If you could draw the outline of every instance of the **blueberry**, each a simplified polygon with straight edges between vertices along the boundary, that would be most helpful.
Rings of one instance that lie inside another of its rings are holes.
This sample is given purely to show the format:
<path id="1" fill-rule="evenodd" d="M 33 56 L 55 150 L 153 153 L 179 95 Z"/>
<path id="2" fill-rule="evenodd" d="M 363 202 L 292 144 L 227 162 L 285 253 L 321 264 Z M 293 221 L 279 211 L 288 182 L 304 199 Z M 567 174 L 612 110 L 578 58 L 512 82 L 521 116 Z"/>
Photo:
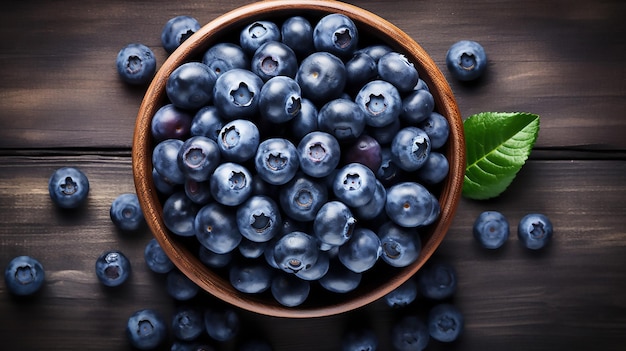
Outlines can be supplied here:
<path id="1" fill-rule="evenodd" d="M 173 269 L 174 265 L 170 258 L 169 258 L 155 238 L 150 239 L 144 249 L 144 259 L 147 265 L 150 270 L 156 273 L 163 274 L 167 273 Z"/>
<path id="2" fill-rule="evenodd" d="M 249 160 L 255 155 L 260 142 L 260 133 L 257 127 L 252 121 L 244 119 L 236 119 L 229 122 L 222 127 L 218 135 L 217 145 L 224 159 L 234 162 L 243 162 Z"/>
<path id="3" fill-rule="evenodd" d="M 253 242 L 267 242 L 280 232 L 282 225 L 281 213 L 277 204 L 271 197 L 263 195 L 256 195 L 251 197 L 238 207 L 236 214 L 238 230 L 245 238 Z"/>
<path id="4" fill-rule="evenodd" d="M 256 262 L 244 262 L 233 265 L 229 269 L 229 280 L 232 286 L 238 291 L 251 294 L 258 294 L 270 288 L 272 281 L 274 271 L 268 265 Z"/>
<path id="5" fill-rule="evenodd" d="M 270 41 L 281 41 L 281 30 L 274 22 L 268 21 L 254 21 L 248 25 L 240 32 L 239 43 L 246 54 L 253 55 L 258 48 L 263 44 Z"/>
<path id="6" fill-rule="evenodd" d="M 374 172 L 375 172 L 379 169 L 382 162 L 382 151 L 379 142 L 374 138 L 366 134 L 361 134 L 352 145 L 345 150 L 344 161 L 346 163 L 359 163 L 364 165 Z"/>
<path id="7" fill-rule="evenodd" d="M 324 204 L 317 213 L 313 223 L 313 231 L 316 238 L 321 242 L 334 246 L 338 246 L 344 244 L 350 237 L 355 229 L 356 221 L 349 207 L 342 202 L 333 200 Z"/>
<path id="8" fill-rule="evenodd" d="M 358 163 L 351 163 L 342 167 L 335 175 L 332 185 L 335 196 L 349 206 L 354 207 L 362 206 L 368 203 L 373 197 L 376 190 L 376 178 L 374 174 L 369 168 L 362 164 Z"/>
<path id="9" fill-rule="evenodd" d="M 169 19 L 164 26 L 161 33 L 161 39 L 162 45 L 167 52 L 171 53 L 175 50 L 188 38 L 200 29 L 200 24 L 195 18 L 188 16 L 181 15 Z"/>
<path id="10" fill-rule="evenodd" d="M 398 165 L 394 163 L 391 152 L 391 150 L 389 147 L 381 148 L 381 164 L 376 173 L 377 178 L 383 185 L 388 186 L 397 183 L 401 178 L 402 180 L 403 171 Z"/>
<path id="11" fill-rule="evenodd" d="M 225 162 L 218 166 L 210 178 L 210 185 L 211 193 L 216 201 L 224 205 L 231 206 L 236 206 L 241 204 L 251 196 L 252 192 L 252 175 L 245 167 L 239 164 L 231 162 Z"/>
<path id="12" fill-rule="evenodd" d="M 420 317 L 413 315 L 408 315 L 393 324 L 390 337 L 392 345 L 395 351 L 421 351 L 425 349 L 429 343 L 430 339 L 428 327 Z"/>
<path id="13" fill-rule="evenodd" d="M 415 173 L 419 180 L 424 184 L 433 185 L 438 184 L 444 180 L 448 174 L 449 170 L 449 163 L 447 159 L 444 154 L 432 150 L 425 164 L 416 171 Z"/>
<path id="14" fill-rule="evenodd" d="M 417 297 L 418 291 L 418 287 L 415 278 L 410 278 L 393 290 L 384 296 L 384 300 L 387 305 L 392 308 L 401 308 L 406 306 L 412 303 Z"/>
<path id="15" fill-rule="evenodd" d="M 354 52 L 358 46 L 359 36 L 357 28 L 355 24 L 348 16 L 338 13 L 334 13 L 322 17 L 315 26 L 313 32 L 313 39 L 314 45 L 317 51 L 322 51 L 329 52 L 340 57 L 350 57 Z"/>
<path id="16" fill-rule="evenodd" d="M 149 83 L 156 71 L 156 59 L 152 50 L 145 45 L 138 43 L 131 43 L 121 49 L 118 53 L 116 60 L 116 65 L 119 76 L 125 83 L 136 85 L 141 85 Z"/>
<path id="17" fill-rule="evenodd" d="M 152 170 L 152 179 L 156 189 L 161 194 L 168 196 L 174 193 L 177 189 L 178 184 L 173 183 L 168 179 L 160 175 L 154 167 Z"/>
<path id="18" fill-rule="evenodd" d="M 155 349 L 164 342 L 167 337 L 167 324 L 164 318 L 159 313 L 152 309 L 143 309 L 135 312 L 127 319 L 126 332 L 127 338 L 133 347 L 142 350 L 150 350 Z"/>
<path id="19" fill-rule="evenodd" d="M 221 158 L 217 143 L 208 137 L 200 136 L 193 136 L 184 141 L 179 151 L 178 158 L 179 167 L 185 175 L 186 178 L 201 182 L 208 180 L 212 172 L 216 169 L 220 162 Z"/>
<path id="20" fill-rule="evenodd" d="M 402 93 L 411 91 L 417 84 L 419 77 L 418 73 L 414 65 L 404 55 L 397 52 L 389 52 L 380 58 L 377 68 L 380 78 L 392 84 Z"/>
<path id="21" fill-rule="evenodd" d="M 184 140 L 189 136 L 193 117 L 188 111 L 181 109 L 170 103 L 159 108 L 154 115 L 151 122 L 151 134 L 155 141 L 159 142 L 168 139 L 179 139 Z"/>
<path id="22" fill-rule="evenodd" d="M 215 351 L 215 349 L 210 345 L 199 342 L 191 342 L 178 340 L 174 340 L 171 346 L 170 351 Z"/>
<path id="23" fill-rule="evenodd" d="M 381 242 L 381 259 L 388 264 L 394 267 L 405 267 L 416 261 L 421 251 L 421 239 L 415 228 L 407 228 L 401 227 L 392 222 L 386 222 L 379 228 L 378 232 Z"/>
<path id="24" fill-rule="evenodd" d="M 265 251 L 268 246 L 268 242 L 255 242 L 248 239 L 244 236 L 238 246 L 239 253 L 244 257 L 253 259 L 261 257 Z"/>
<path id="25" fill-rule="evenodd" d="M 399 117 L 403 107 L 401 97 L 397 88 L 390 83 L 383 80 L 374 80 L 364 85 L 359 91 L 355 98 L 355 102 L 364 113 L 365 119 L 365 123 L 370 126 L 376 127 L 380 127 L 391 124 Z"/>
<path id="26" fill-rule="evenodd" d="M 431 144 L 431 149 L 439 149 L 445 144 L 448 139 L 450 130 L 448 122 L 444 116 L 436 112 L 432 112 L 425 120 L 418 124 L 418 127 L 424 131 L 429 137 Z"/>
<path id="27" fill-rule="evenodd" d="M 452 297 L 456 291 L 457 287 L 457 274 L 453 265 L 443 261 L 435 261 L 427 264 L 420 270 L 417 277 L 419 290 L 423 297 L 434 300 L 443 300 Z"/>
<path id="28" fill-rule="evenodd" d="M 376 183 L 376 189 L 373 196 L 371 200 L 362 206 L 356 207 L 353 210 L 357 217 L 362 220 L 372 220 L 379 216 L 380 214 L 384 213 L 385 203 L 386 203 L 387 191 L 385 187 L 381 182 L 377 180 Z"/>
<path id="29" fill-rule="evenodd" d="M 4 276 L 6 286 L 9 292 L 18 296 L 27 296 L 32 295 L 41 289 L 45 281 L 45 271 L 41 263 L 36 259 L 30 256 L 17 256 L 10 261 L 5 269 Z"/>
<path id="30" fill-rule="evenodd" d="M 523 246 L 532 250 L 537 250 L 546 246 L 550 241 L 553 235 L 553 226 L 550 220 L 546 215 L 538 213 L 532 213 L 524 216 L 520 221 L 518 227 L 518 237 Z"/>
<path id="31" fill-rule="evenodd" d="M 354 141 L 361 135 L 365 128 L 365 113 L 360 109 L 356 103 L 351 100 L 343 98 L 339 98 L 330 101 L 321 107 L 318 113 L 318 126 L 320 130 L 332 134 L 339 142 Z"/>
<path id="32" fill-rule="evenodd" d="M 234 309 L 227 307 L 210 307 L 205 311 L 204 318 L 205 328 L 209 336 L 214 340 L 222 342 L 234 339 L 241 327 L 241 323 L 239 315 Z"/>
<path id="33" fill-rule="evenodd" d="M 261 142 L 257 150 L 254 160 L 257 173 L 263 180 L 270 184 L 277 185 L 281 185 L 290 181 L 295 175 L 299 167 L 299 161 L 297 149 L 289 140 L 282 138 L 270 138 Z"/>
<path id="34" fill-rule="evenodd" d="M 227 120 L 250 117 L 254 116 L 258 111 L 258 101 L 263 82 L 256 74 L 246 69 L 234 68 L 221 74 L 216 81 L 213 92 L 213 102 L 222 116 Z"/>
<path id="35" fill-rule="evenodd" d="M 318 259 L 319 252 L 315 238 L 308 234 L 299 231 L 295 231 L 282 236 L 275 244 L 273 248 L 273 256 L 279 268 L 288 273 L 296 273 L 301 270 L 310 268 Z"/>
<path id="36" fill-rule="evenodd" d="M 295 115 L 291 122 L 291 131 L 292 135 L 296 140 L 300 140 L 307 134 L 314 131 L 318 130 L 317 120 L 318 118 L 318 112 L 317 108 L 312 101 L 301 97 L 300 104 L 300 109 L 299 113 Z"/>
<path id="37" fill-rule="evenodd" d="M 281 34 L 282 42 L 291 48 L 297 56 L 303 58 L 315 51 L 313 40 L 313 28 L 310 22 L 305 18 L 301 16 L 293 16 L 285 20 L 281 26 Z"/>
<path id="38" fill-rule="evenodd" d="M 373 45 L 369 45 L 362 48 L 356 51 L 356 53 L 361 53 L 365 54 L 369 56 L 370 56 L 377 64 L 381 57 L 388 53 L 393 51 L 392 48 L 384 44 L 375 44 Z"/>
<path id="39" fill-rule="evenodd" d="M 422 167 L 428 158 L 432 148 L 430 139 L 427 133 L 423 130 L 416 127 L 410 126 L 401 129 L 394 138 L 391 145 L 391 152 L 394 163 L 404 170 L 410 172 L 414 171 Z"/>
<path id="40" fill-rule="evenodd" d="M 341 351 L 376 351 L 378 347 L 379 342 L 378 338 L 373 329 L 367 328 L 360 328 L 356 329 L 352 329 L 347 332 L 342 336 L 341 341 Z"/>
<path id="41" fill-rule="evenodd" d="M 188 178 L 184 184 L 184 191 L 186 195 L 190 200 L 196 204 L 201 205 L 205 205 L 213 199 L 210 189 L 210 183 L 208 180 L 204 181 L 198 181 Z"/>
<path id="42" fill-rule="evenodd" d="M 61 167 L 53 172 L 49 179 L 48 186 L 49 194 L 51 199 L 54 204 L 61 208 L 68 209 L 73 209 L 78 207 L 85 203 L 89 192 L 89 181 L 86 175 L 80 169 L 73 167 Z"/>
<path id="43" fill-rule="evenodd" d="M 217 109 L 215 106 L 209 105 L 210 106 L 205 106 L 198 110 L 192 119 L 190 129 L 190 136 L 204 136 L 209 138 L 214 141 L 217 141 L 218 135 L 223 126 L 224 122 Z"/>
<path id="44" fill-rule="evenodd" d="M 271 293 L 275 300 L 284 306 L 293 307 L 301 305 L 308 298 L 310 291 L 310 285 L 309 281 L 300 279 L 290 274 L 278 274 L 273 279 L 271 283 Z"/>
<path id="45" fill-rule="evenodd" d="M 398 132 L 403 126 L 401 119 L 397 118 L 391 123 L 387 125 L 381 127 L 371 128 L 367 128 L 365 132 L 369 134 L 372 137 L 377 140 L 380 145 L 387 145 L 391 143 Z"/>
<path id="46" fill-rule="evenodd" d="M 501 247 L 508 239 L 510 233 L 510 229 L 508 220 L 502 213 L 495 211 L 483 211 L 475 220 L 473 226 L 473 237 L 484 247 L 490 249 L 496 249 Z"/>
<path id="47" fill-rule="evenodd" d="M 483 47 L 478 42 L 469 40 L 461 40 L 452 45 L 447 52 L 446 57 L 446 65 L 453 78 L 462 81 L 471 81 L 476 79 L 482 75 L 486 69 L 487 65 L 487 56 Z"/>
<path id="48" fill-rule="evenodd" d="M 342 95 L 347 79 L 347 75 L 345 66 L 341 59 L 331 53 L 325 52 L 315 52 L 303 59 L 296 75 L 296 80 L 301 88 L 303 97 L 308 99 L 319 105 L 323 104 Z"/>
<path id="49" fill-rule="evenodd" d="M 387 191 L 387 198 L 385 206 L 385 210 L 390 219 L 400 226 L 407 227 L 416 227 L 428 225 L 432 223 L 439 217 L 440 211 L 440 206 L 439 202 L 430 191 L 421 184 L 414 182 L 401 182 L 390 187 Z"/>
<path id="50" fill-rule="evenodd" d="M 354 290 L 360 285 L 363 275 L 362 273 L 357 273 L 348 269 L 336 259 L 331 259 L 328 271 L 325 275 L 318 280 L 319 284 L 326 290 L 336 293 L 347 293 Z"/>
<path id="51" fill-rule="evenodd" d="M 282 123 L 292 120 L 300 112 L 301 104 L 301 89 L 294 79 L 286 76 L 276 76 L 268 80 L 261 89 L 259 101 L 259 111 L 262 118 L 272 123 Z"/>
<path id="52" fill-rule="evenodd" d="M 98 280 L 104 285 L 110 287 L 115 287 L 120 285 L 126 281 L 130 275 L 131 269 L 131 265 L 129 260 L 122 252 L 115 250 L 110 250 L 103 253 L 98 257 L 95 263 L 95 270 Z"/>
<path id="53" fill-rule="evenodd" d="M 128 232 L 137 231 L 143 227 L 145 223 L 145 219 L 136 194 L 134 193 L 124 193 L 115 198 L 111 204 L 109 212 L 111 220 L 118 229 Z"/>
<path id="54" fill-rule="evenodd" d="M 186 195 L 184 191 L 180 190 L 168 196 L 163 205 L 163 220 L 166 227 L 176 235 L 185 236 L 195 236 L 194 225 L 194 221 L 196 214 L 198 211 L 198 206 L 190 199 Z"/>
<path id="55" fill-rule="evenodd" d="M 402 110 L 400 116 L 402 120 L 414 125 L 427 119 L 433 111 L 435 103 L 434 98 L 428 90 L 422 89 L 414 90 L 402 99 Z"/>
<path id="56" fill-rule="evenodd" d="M 175 268 L 167 273 L 166 280 L 166 290 L 169 296 L 178 301 L 186 301 L 191 299 L 195 297 L 198 293 L 200 289 L 198 285 L 180 271 Z"/>
<path id="57" fill-rule="evenodd" d="M 175 184 L 184 184 L 185 179 L 185 175 L 179 165 L 178 159 L 178 155 L 183 145 L 183 141 L 178 139 L 167 139 L 160 142 L 154 147 L 152 157 L 152 163 L 157 172 L 171 182 Z"/>
<path id="58" fill-rule="evenodd" d="M 232 261 L 233 255 L 233 251 L 221 254 L 216 253 L 201 245 L 198 251 L 198 257 L 200 261 L 209 267 L 218 268 L 222 268 L 228 266 Z"/>
<path id="59" fill-rule="evenodd" d="M 295 52 L 288 46 L 282 42 L 274 41 L 268 41 L 259 46 L 252 57 L 251 64 L 251 71 L 258 75 L 263 81 L 267 81 L 271 78 L 278 76 L 284 76 L 292 78 L 295 78 L 298 68 L 298 63 Z"/>
<path id="60" fill-rule="evenodd" d="M 310 281 L 314 281 L 318 280 L 322 277 L 328 272 L 330 264 L 330 254 L 326 251 L 320 251 L 318 255 L 318 259 L 311 267 L 298 271 L 295 275 L 299 278 L 303 280 Z"/>
<path id="61" fill-rule="evenodd" d="M 171 102 L 176 106 L 183 109 L 192 110 L 196 110 L 212 102 L 213 96 L 213 91 L 217 78 L 216 73 L 208 66 L 200 62 L 186 62 L 176 68 L 169 76 L 166 83 L 166 94 Z"/>
<path id="62" fill-rule="evenodd" d="M 368 82 L 375 79 L 378 74 L 376 61 L 370 56 L 362 52 L 356 52 L 345 64 L 347 78 L 346 76 L 347 81 L 346 88 L 352 90 L 358 91 L 359 88 L 364 86 Z"/>
<path id="63" fill-rule="evenodd" d="M 205 329 L 203 314 L 199 309 L 188 307 L 178 307 L 176 310 L 172 318 L 172 333 L 177 340 L 190 341 L 195 340 L 201 336 Z"/>
<path id="64" fill-rule="evenodd" d="M 357 273 L 361 273 L 366 271 L 373 267 L 379 258 L 381 251 L 381 243 L 379 238 L 372 230 L 365 228 L 356 228 L 351 237 L 346 243 L 339 247 L 338 258 L 341 263 L 349 269 Z"/>
<path id="65" fill-rule="evenodd" d="M 319 209 L 327 202 L 328 196 L 328 191 L 325 184 L 313 178 L 300 174 L 293 178 L 280 189 L 279 196 L 279 201 L 282 209 L 286 215 L 293 219 L 300 221 L 310 221 L 314 220 Z"/>
<path id="66" fill-rule="evenodd" d="M 239 45 L 227 42 L 220 42 L 210 47 L 204 54 L 202 58 L 202 62 L 210 67 L 218 76 L 229 70 L 237 68 L 240 69 L 250 69 L 250 60 L 248 56 Z"/>
<path id="67" fill-rule="evenodd" d="M 201 208 L 198 212 L 194 221 L 194 226 L 197 239 L 203 246 L 216 253 L 223 254 L 233 251 L 242 240 L 242 236 L 237 227 L 237 220 L 235 210 L 217 203 L 209 203 Z"/>
<path id="68" fill-rule="evenodd" d="M 458 339 L 462 333 L 464 328 L 464 317 L 460 310 L 454 305 L 447 303 L 443 303 L 435 306 L 429 310 L 427 324 L 428 322 L 429 333 L 432 338 L 441 342 L 452 342 Z"/>
<path id="69" fill-rule="evenodd" d="M 297 147 L 299 158 L 300 169 L 307 175 L 320 178 L 330 175 L 336 168 L 340 162 L 341 154 L 340 144 L 335 137 L 328 133 L 320 131 L 314 131 L 302 137 Z"/>

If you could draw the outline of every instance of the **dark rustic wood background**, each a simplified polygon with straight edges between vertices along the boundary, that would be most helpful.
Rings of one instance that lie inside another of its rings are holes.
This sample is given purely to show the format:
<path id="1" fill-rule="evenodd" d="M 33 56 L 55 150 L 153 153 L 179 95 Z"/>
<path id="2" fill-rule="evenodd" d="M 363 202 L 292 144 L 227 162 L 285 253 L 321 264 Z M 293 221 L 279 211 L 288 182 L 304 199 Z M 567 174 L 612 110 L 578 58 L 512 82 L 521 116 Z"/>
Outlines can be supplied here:
<path id="1" fill-rule="evenodd" d="M 462 199 L 456 218 L 436 256 L 456 265 L 460 286 L 453 302 L 464 312 L 467 328 L 459 341 L 448 345 L 432 342 L 428 350 L 622 350 L 626 349 L 626 138 L 626 69 L 623 62 L 626 55 L 626 1 L 492 1 L 364 1 L 351 2 L 390 20 L 421 44 L 446 74 L 444 62 L 447 48 L 458 39 L 473 39 L 483 44 L 489 56 L 488 74 L 476 84 L 464 85 L 450 80 L 464 118 L 480 111 L 526 111 L 541 115 L 541 132 L 531 158 L 508 190 L 498 199 L 481 202 Z M 13 256 L 25 254 L 37 257 L 46 267 L 47 283 L 37 298 L 25 301 L 12 298 L 0 283 L 0 350 L 130 350 L 124 335 L 125 320 L 136 309 L 150 307 L 169 316 L 176 304 L 165 292 L 163 278 L 151 273 L 143 261 L 143 247 L 152 235 L 147 231 L 131 236 L 117 232 L 109 218 L 109 205 L 118 194 L 134 191 L 130 153 L 135 116 L 145 90 L 126 86 L 118 79 L 114 63 L 118 50 L 129 42 L 141 42 L 153 48 L 160 65 L 167 57 L 160 45 L 160 32 L 166 20 L 177 15 L 193 15 L 203 24 L 248 1 L 157 1 L 31 0 L 0 3 L 0 238 L 0 266 L 2 270 Z M 382 350 L 389 350 L 389 327 L 400 314 L 377 302 L 354 313 L 310 320 L 275 319 L 240 311 L 245 324 L 240 336 L 261 335 L 271 342 L 275 350 L 338 350 L 343 330 L 364 319 L 373 325 L 379 336 Z M 504 248 L 493 253 L 478 248 L 471 235 L 471 226 L 477 214 L 488 209 L 500 210 L 510 219 L 514 231 L 520 218 L 528 212 L 544 212 L 555 225 L 554 242 L 545 251 L 534 253 L 521 248 L 514 234 Z M 67 165 L 80 167 L 88 175 L 92 187 L 86 207 L 69 213 L 55 209 L 48 198 L 47 181 L 53 169 Z M 119 289 L 103 289 L 93 271 L 95 259 L 103 250 L 121 248 L 130 258 L 134 269 L 131 280 Z M 236 343 L 212 344 L 220 350 L 233 350 Z M 216 302 L 207 296 L 206 303 Z"/>

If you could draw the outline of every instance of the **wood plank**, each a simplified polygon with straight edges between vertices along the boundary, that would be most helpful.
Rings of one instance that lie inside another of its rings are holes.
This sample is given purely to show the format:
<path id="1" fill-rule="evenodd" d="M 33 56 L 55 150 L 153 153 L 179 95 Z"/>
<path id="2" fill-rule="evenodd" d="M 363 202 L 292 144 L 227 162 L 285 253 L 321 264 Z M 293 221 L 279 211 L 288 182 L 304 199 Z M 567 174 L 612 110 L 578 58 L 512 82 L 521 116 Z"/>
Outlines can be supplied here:
<path id="1" fill-rule="evenodd" d="M 583 349 L 620 350 L 626 342 L 626 228 L 624 196 L 626 192 L 626 160 L 545 161 L 533 159 L 524 167 L 511 187 L 498 199 L 481 202 L 463 200 L 448 235 L 435 256 L 456 265 L 460 286 L 453 302 L 464 312 L 467 324 L 462 339 L 450 346 L 432 342 L 428 350 L 528 350 Z M 152 306 L 168 317 L 177 305 L 165 292 L 163 278 L 150 272 L 143 261 L 142 250 L 151 234 L 146 231 L 130 236 L 117 232 L 108 218 L 109 203 L 120 193 L 134 191 L 129 157 L 85 156 L 79 157 L 0 157 L 0 268 L 14 255 L 29 254 L 39 258 L 47 269 L 47 282 L 41 294 L 26 302 L 9 297 L 4 284 L 0 284 L 0 340 L 16 349 L 29 350 L 105 349 L 110 350 L 129 350 L 123 331 L 126 318 L 136 309 Z M 371 323 L 379 336 L 382 350 L 389 349 L 389 327 L 404 313 L 423 314 L 428 304 L 422 301 L 404 310 L 390 311 L 381 301 L 353 313 L 326 318 L 303 320 L 274 319 L 241 311 L 243 326 L 241 336 L 262 335 L 271 341 L 275 350 L 337 350 L 343 331 L 356 323 Z M 471 236 L 471 227 L 477 215 L 487 209 L 499 210 L 509 218 L 513 232 L 523 214 L 536 211 L 548 214 L 555 226 L 554 242 L 545 251 L 534 253 L 523 249 L 514 234 L 501 250 L 488 252 L 478 247 Z M 78 211 L 59 211 L 52 206 L 47 193 L 47 179 L 54 169 L 68 165 L 80 167 L 88 176 L 92 187 L 86 207 Z M 131 259 L 133 271 L 130 281 L 119 289 L 104 289 L 97 281 L 92 269 L 96 258 L 102 251 L 113 248 L 122 249 Z M 197 302 L 207 306 L 216 302 L 204 295 Z M 235 350 L 233 343 L 217 345 L 219 350 Z"/>
<path id="2" fill-rule="evenodd" d="M 625 150 L 623 107 L 626 103 L 626 77 L 620 61 L 625 48 L 626 25 L 621 15 L 626 9 L 623 1 L 590 2 L 586 1 L 526 1 L 522 3 L 486 0 L 467 2 L 436 2 L 396 1 L 392 7 L 388 2 L 365 0 L 353 2 L 393 22 L 424 46 L 445 73 L 445 53 L 452 43 L 461 39 L 475 39 L 484 45 L 490 57 L 488 73 L 478 84 L 464 85 L 451 81 L 462 113 L 466 116 L 483 111 L 529 111 L 542 115 L 542 131 L 538 141 L 538 147 L 592 146 L 607 149 Z M 182 14 L 194 15 L 201 23 L 206 23 L 221 14 L 250 1 L 208 1 L 180 4 L 167 1 L 137 2 L 107 2 L 67 0 L 62 2 L 3 2 L 0 6 L 0 33 L 11 40 L 0 42 L 0 97 L 3 106 L 0 115 L 0 148 L 92 147 L 105 148 L 130 148 L 134 122 L 144 89 L 124 86 L 116 75 L 114 63 L 117 52 L 129 42 L 143 42 L 154 50 L 160 65 L 167 57 L 160 45 L 159 35 L 163 25 L 171 17 Z"/>

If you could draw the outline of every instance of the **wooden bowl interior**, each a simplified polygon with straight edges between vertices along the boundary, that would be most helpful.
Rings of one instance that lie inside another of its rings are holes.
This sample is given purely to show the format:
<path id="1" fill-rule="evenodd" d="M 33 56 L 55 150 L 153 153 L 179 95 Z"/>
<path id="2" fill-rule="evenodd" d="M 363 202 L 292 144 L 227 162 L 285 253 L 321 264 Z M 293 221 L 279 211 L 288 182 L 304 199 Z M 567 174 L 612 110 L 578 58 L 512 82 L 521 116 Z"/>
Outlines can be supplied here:
<path id="1" fill-rule="evenodd" d="M 319 317 L 342 313 L 361 307 L 382 297 L 415 274 L 432 255 L 443 239 L 450 225 L 460 198 L 465 165 L 464 141 L 461 118 L 454 96 L 442 73 L 430 57 L 413 39 L 389 22 L 378 16 L 358 7 L 336 1 L 263 1 L 240 7 L 217 18 L 204 26 L 170 55 L 159 70 L 148 88 L 138 113 L 134 134 L 132 155 L 134 180 L 137 194 L 149 226 L 160 245 L 179 269 L 203 289 L 225 302 L 250 311 L 271 316 L 296 318 Z M 380 263 L 365 275 L 362 283 L 356 290 L 346 294 L 335 294 L 313 288 L 307 302 L 297 307 L 286 307 L 279 304 L 270 296 L 245 294 L 234 289 L 225 276 L 205 266 L 191 249 L 192 245 L 168 231 L 162 219 L 162 204 L 152 180 L 152 149 L 154 145 L 150 132 L 152 116 L 166 102 L 165 87 L 167 79 L 173 70 L 184 62 L 199 59 L 204 51 L 217 42 L 236 39 L 241 28 L 254 20 L 266 19 L 278 21 L 292 15 L 302 15 L 314 21 L 329 13 L 341 13 L 350 17 L 359 26 L 360 40 L 372 37 L 372 42 L 380 41 L 405 54 L 417 67 L 421 78 L 428 84 L 436 104 L 436 110 L 448 119 L 450 127 L 449 139 L 443 150 L 450 163 L 449 175 L 437 191 L 441 207 L 441 217 L 422 234 L 422 251 L 417 261 L 408 267 L 393 270 Z"/>

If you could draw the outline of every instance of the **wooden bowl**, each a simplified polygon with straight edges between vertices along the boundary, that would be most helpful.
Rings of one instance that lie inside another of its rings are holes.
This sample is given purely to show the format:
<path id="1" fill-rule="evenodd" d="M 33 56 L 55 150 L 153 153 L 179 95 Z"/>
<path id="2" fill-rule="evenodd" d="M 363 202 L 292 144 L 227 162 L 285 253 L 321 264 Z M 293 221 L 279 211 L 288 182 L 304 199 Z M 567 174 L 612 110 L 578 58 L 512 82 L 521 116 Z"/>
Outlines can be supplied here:
<path id="1" fill-rule="evenodd" d="M 427 53 L 410 37 L 391 23 L 376 15 L 358 7 L 337 1 L 265 1 L 253 3 L 228 12 L 205 25 L 171 54 L 159 70 L 148 88 L 138 113 L 134 134 L 132 154 L 134 180 L 137 194 L 149 226 L 158 242 L 177 267 L 187 276 L 207 292 L 228 303 L 243 309 L 270 316 L 298 318 L 329 316 L 357 309 L 382 297 L 414 275 L 433 254 L 444 238 L 454 216 L 461 194 L 465 164 L 464 141 L 461 117 L 453 94 L 442 73 Z M 152 150 L 155 145 L 150 133 L 152 117 L 159 108 L 167 102 L 165 91 L 166 81 L 171 72 L 182 63 L 192 60 L 199 60 L 204 52 L 210 45 L 231 38 L 246 25 L 256 20 L 266 19 L 279 21 L 287 16 L 300 15 L 316 20 L 329 13 L 340 13 L 348 16 L 358 25 L 360 38 L 374 38 L 405 54 L 418 70 L 420 77 L 427 83 L 436 103 L 436 110 L 448 119 L 450 127 L 449 140 L 442 149 L 449 161 L 450 167 L 448 176 L 436 193 L 441 205 L 441 214 L 438 220 L 422 232 L 422 249 L 419 258 L 412 265 L 402 268 L 387 267 L 382 263 L 377 264 L 373 272 L 366 272 L 363 281 L 357 289 L 345 294 L 335 294 L 312 289 L 311 294 L 305 303 L 296 307 L 286 307 L 276 303 L 271 295 L 253 295 L 240 292 L 232 287 L 227 277 L 205 266 L 181 239 L 167 230 L 162 218 L 162 204 L 152 178 Z"/>

